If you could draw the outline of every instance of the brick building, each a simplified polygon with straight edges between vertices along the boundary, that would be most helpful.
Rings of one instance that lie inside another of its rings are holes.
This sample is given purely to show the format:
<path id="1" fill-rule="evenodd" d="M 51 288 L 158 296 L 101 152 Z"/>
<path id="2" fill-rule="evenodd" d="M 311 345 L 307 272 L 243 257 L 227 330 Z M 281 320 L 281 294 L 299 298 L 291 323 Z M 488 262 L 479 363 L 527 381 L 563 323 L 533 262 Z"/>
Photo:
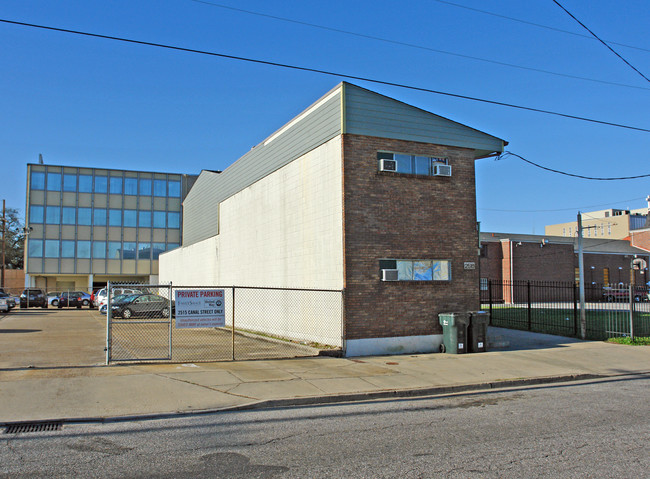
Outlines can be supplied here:
<path id="1" fill-rule="evenodd" d="M 485 289 L 488 281 L 503 282 L 533 281 L 556 282 L 571 282 L 578 281 L 578 251 L 577 238 L 503 233 L 481 233 L 480 264 L 481 287 Z M 643 285 L 648 281 L 648 269 L 635 270 L 630 267 L 635 258 L 649 259 L 649 251 L 630 245 L 628 240 L 608 240 L 583 238 L 583 243 L 585 284 L 596 285 L 591 299 L 601 299 L 599 287 L 621 283 Z M 511 292 L 506 286 L 494 299 L 509 302 L 518 298 L 510 298 Z"/>
<path id="2" fill-rule="evenodd" d="M 160 281 L 183 285 L 225 285 L 344 289 L 344 316 L 320 313 L 304 318 L 321 328 L 313 340 L 342 347 L 346 355 L 437 351 L 442 339 L 438 318 L 439 312 L 479 309 L 474 161 L 503 152 L 503 140 L 385 96 L 345 82 L 336 87 L 221 173 L 203 171 L 183 203 L 183 247 L 160 255 Z"/>

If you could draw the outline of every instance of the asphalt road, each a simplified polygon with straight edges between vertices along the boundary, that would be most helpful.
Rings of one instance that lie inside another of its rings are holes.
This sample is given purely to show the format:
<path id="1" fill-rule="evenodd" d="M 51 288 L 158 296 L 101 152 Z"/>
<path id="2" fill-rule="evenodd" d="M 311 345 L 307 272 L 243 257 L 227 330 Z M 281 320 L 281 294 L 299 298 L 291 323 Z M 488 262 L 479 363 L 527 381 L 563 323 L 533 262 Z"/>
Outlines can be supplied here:
<path id="1" fill-rule="evenodd" d="M 381 401 L 350 404 L 211 414 L 156 420 L 99 424 L 70 424 L 56 432 L 40 433 L 2 434 L 0 449 L 0 477 L 133 477 L 316 478 L 541 477 L 647 477 L 650 469 L 650 376 L 639 376 L 435 398 Z"/>

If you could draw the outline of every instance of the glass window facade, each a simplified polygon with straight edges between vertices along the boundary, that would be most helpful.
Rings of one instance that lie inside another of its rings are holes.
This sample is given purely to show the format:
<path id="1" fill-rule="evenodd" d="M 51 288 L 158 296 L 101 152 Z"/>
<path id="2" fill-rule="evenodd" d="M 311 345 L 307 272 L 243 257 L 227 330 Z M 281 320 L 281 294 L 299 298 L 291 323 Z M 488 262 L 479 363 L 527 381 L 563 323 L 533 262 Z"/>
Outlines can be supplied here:
<path id="1" fill-rule="evenodd" d="M 122 194 L 122 178 L 118 177 L 111 177 L 110 180 L 110 193 L 113 194 Z"/>
<path id="2" fill-rule="evenodd" d="M 74 258 L 75 254 L 75 242 L 72 240 L 65 240 L 61 241 L 61 257 L 64 258 Z"/>
<path id="3" fill-rule="evenodd" d="M 113 209 L 109 209 L 109 226 L 121 226 L 122 224 L 122 210 Z"/>
<path id="4" fill-rule="evenodd" d="M 165 228 L 166 226 L 166 212 L 162 211 L 154 211 L 153 214 L 153 227 L 156 228 Z"/>
<path id="5" fill-rule="evenodd" d="M 108 242 L 108 246 L 107 257 L 109 259 L 120 259 L 121 257 L 121 243 L 119 242 Z"/>
<path id="6" fill-rule="evenodd" d="M 56 272 L 58 258 L 59 274 L 96 274 L 103 275 L 122 274 L 139 275 L 157 273 L 156 266 L 146 260 L 158 261 L 161 253 L 179 247 L 181 221 L 180 202 L 169 198 L 181 198 L 183 183 L 177 179 L 180 175 L 129 172 L 44 165 L 29 165 L 29 188 L 40 194 L 28 195 L 28 224 L 34 224 L 34 232 L 28 237 L 27 256 L 37 260 L 28 262 L 31 275 Z M 108 262 L 80 261 L 109 259 Z M 66 194 L 53 194 L 44 192 L 61 192 Z M 134 265 L 126 262 L 140 260 Z"/>
<path id="7" fill-rule="evenodd" d="M 139 194 L 142 196 L 151 196 L 152 192 L 152 180 L 150 179 L 140 179 L 139 182 Z"/>
<path id="8" fill-rule="evenodd" d="M 154 196 L 160 197 L 164 197 L 167 196 L 167 182 L 164 180 L 155 179 L 153 184 L 153 188 Z"/>
<path id="9" fill-rule="evenodd" d="M 45 240 L 45 245 L 44 256 L 47 258 L 59 258 L 59 240 Z"/>
<path id="10" fill-rule="evenodd" d="M 77 258 L 90 258 L 91 250 L 91 242 L 89 241 L 77 241 Z"/>
<path id="11" fill-rule="evenodd" d="M 45 190 L 45 172 L 31 172 L 30 183 L 30 188 L 34 190 Z"/>
<path id="12" fill-rule="evenodd" d="M 29 223 L 44 223 L 44 206 L 40 206 L 32 205 L 29 210 Z"/>
<path id="13" fill-rule="evenodd" d="M 150 211 L 139 211 L 138 214 L 138 226 L 142 228 L 143 227 L 147 227 L 147 228 L 151 227 L 152 221 L 152 215 Z"/>
<path id="14" fill-rule="evenodd" d="M 63 207 L 62 210 L 61 223 L 65 225 L 74 225 L 76 222 L 76 209 L 73 207 Z"/>
<path id="15" fill-rule="evenodd" d="M 123 245 L 123 254 L 122 258 L 125 259 L 135 259 L 136 257 L 136 243 L 134 242 L 124 242 Z"/>
<path id="16" fill-rule="evenodd" d="M 98 226 L 106 226 L 107 222 L 107 210 L 98 208 L 93 210 L 93 225 Z"/>
<path id="17" fill-rule="evenodd" d="M 168 228 L 180 228 L 180 213 L 176 212 L 169 212 L 168 215 Z"/>
<path id="18" fill-rule="evenodd" d="M 30 257 L 39 258 L 43 256 L 43 240 L 37 239 L 31 239 L 31 237 L 28 241 L 28 252 Z"/>
<path id="19" fill-rule="evenodd" d="M 61 191 L 62 186 L 61 185 L 62 179 L 62 175 L 59 173 L 47 173 L 47 191 Z"/>
<path id="20" fill-rule="evenodd" d="M 63 191 L 68 192 L 73 192 L 77 190 L 77 177 L 76 175 L 68 174 L 64 174 L 63 179 Z"/>
<path id="21" fill-rule="evenodd" d="M 77 219 L 79 225 L 91 225 L 92 212 L 92 208 L 78 208 L 77 213 L 78 217 L 78 221 Z"/>
<path id="22" fill-rule="evenodd" d="M 137 225 L 137 211 L 135 210 L 124 210 L 123 215 L 123 223 L 125 227 L 136 227 Z"/>
<path id="23" fill-rule="evenodd" d="M 108 178 L 104 176 L 95 176 L 95 187 L 94 189 L 95 193 L 107 193 L 108 189 Z"/>
<path id="24" fill-rule="evenodd" d="M 93 241 L 92 246 L 92 254 L 93 258 L 99 259 L 103 259 L 106 258 L 106 242 L 104 241 Z"/>
<path id="25" fill-rule="evenodd" d="M 138 246 L 138 259 L 150 259 L 151 257 L 151 245 L 148 243 L 139 243 Z"/>
<path id="26" fill-rule="evenodd" d="M 137 178 L 125 178 L 124 181 L 124 194 L 127 195 L 137 195 L 138 193 L 138 182 Z"/>
<path id="27" fill-rule="evenodd" d="M 79 187 L 78 185 L 79 192 L 86 193 L 90 193 L 92 192 L 93 182 L 93 177 L 90 175 L 79 175 Z"/>
<path id="28" fill-rule="evenodd" d="M 168 184 L 168 196 L 171 197 L 180 197 L 181 195 L 181 182 L 179 181 L 169 181 Z"/>
<path id="29" fill-rule="evenodd" d="M 159 259 L 159 255 L 165 251 L 165 244 L 163 243 L 153 243 L 152 248 L 152 259 L 156 260 Z"/>
<path id="30" fill-rule="evenodd" d="M 52 224 L 56 225 L 61 223 L 61 209 L 57 206 L 46 206 L 46 224 Z"/>

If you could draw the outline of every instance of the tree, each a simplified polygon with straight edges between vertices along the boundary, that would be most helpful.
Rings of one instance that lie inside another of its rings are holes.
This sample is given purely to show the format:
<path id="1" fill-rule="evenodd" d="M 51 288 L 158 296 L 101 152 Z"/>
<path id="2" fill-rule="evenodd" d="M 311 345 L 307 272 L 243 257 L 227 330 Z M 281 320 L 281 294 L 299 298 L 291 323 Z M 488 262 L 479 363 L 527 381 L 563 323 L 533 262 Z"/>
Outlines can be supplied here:
<path id="1" fill-rule="evenodd" d="M 6 224 L 4 232 L 5 252 L 5 269 L 19 269 L 23 268 L 24 256 L 24 239 L 25 241 L 24 227 L 17 209 L 13 208 L 6 208 L 5 213 L 5 218 Z M 2 217 L 0 212 L 0 233 L 2 230 Z M 0 238 L 0 248 L 2 245 Z M 2 254 L 0 249 L 0 255 Z"/>

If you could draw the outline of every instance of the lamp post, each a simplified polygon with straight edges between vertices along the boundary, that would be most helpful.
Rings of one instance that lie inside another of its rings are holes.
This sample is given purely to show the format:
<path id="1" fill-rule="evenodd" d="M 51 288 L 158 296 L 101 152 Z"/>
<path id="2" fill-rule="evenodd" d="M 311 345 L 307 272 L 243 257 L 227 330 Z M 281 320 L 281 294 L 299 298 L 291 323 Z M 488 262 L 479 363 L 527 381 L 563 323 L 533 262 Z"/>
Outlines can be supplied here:
<path id="1" fill-rule="evenodd" d="M 32 227 L 25 226 L 23 229 L 23 232 L 25 236 L 24 241 L 24 259 L 25 281 L 25 289 L 30 287 L 29 281 L 28 266 L 28 260 L 29 256 L 28 251 L 28 235 L 33 231 Z"/>

